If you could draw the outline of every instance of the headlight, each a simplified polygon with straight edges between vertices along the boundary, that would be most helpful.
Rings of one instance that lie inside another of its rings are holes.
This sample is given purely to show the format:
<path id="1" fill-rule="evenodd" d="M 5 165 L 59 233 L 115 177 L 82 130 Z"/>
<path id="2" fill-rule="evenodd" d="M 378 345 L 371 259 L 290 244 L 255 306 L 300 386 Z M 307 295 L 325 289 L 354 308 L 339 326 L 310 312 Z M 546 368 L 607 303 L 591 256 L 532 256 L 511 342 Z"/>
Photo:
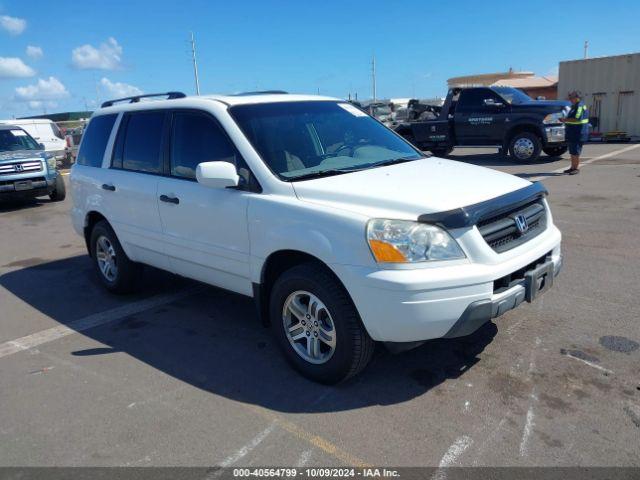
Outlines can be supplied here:
<path id="1" fill-rule="evenodd" d="M 47 155 L 46 159 L 49 171 L 51 172 L 55 171 L 57 166 L 56 161 L 56 159 L 54 155 Z"/>
<path id="2" fill-rule="evenodd" d="M 553 124 L 560 123 L 560 118 L 564 117 L 562 112 L 555 112 L 557 113 L 552 113 L 545 116 L 543 120 L 543 124 Z"/>
<path id="3" fill-rule="evenodd" d="M 440 260 L 449 260 L 465 258 L 464 254 L 459 246 L 446 231 L 436 226 L 412 221 L 381 219 L 371 219 L 367 225 L 367 239 L 371 250 L 377 262 L 382 263 L 409 263 Z"/>

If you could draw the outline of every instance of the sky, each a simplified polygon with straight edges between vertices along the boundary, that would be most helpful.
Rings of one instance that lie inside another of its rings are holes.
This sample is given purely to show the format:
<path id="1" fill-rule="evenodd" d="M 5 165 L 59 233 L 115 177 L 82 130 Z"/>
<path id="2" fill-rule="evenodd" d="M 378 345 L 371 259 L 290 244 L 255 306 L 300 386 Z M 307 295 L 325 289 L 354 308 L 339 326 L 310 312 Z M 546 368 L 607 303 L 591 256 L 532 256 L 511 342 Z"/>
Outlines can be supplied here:
<path id="1" fill-rule="evenodd" d="M 446 95 L 446 78 L 462 75 L 502 71 L 510 69 L 534 71 L 538 75 L 557 75 L 559 61 L 582 58 L 584 41 L 589 39 L 589 56 L 613 55 L 640 51 L 640 1 L 518 1 L 340 0 L 307 1 L 269 0 L 170 0 L 83 0 L 65 3 L 48 0 L 0 0 L 0 119 L 47 113 L 93 109 L 103 100 L 134 94 L 178 90 L 192 95 L 195 91 L 189 39 L 192 31 L 195 36 L 202 94 L 274 89 L 347 98 L 350 93 L 364 100 L 371 97 L 371 57 L 376 56 L 378 98 L 410 97 L 425 98 Z"/>

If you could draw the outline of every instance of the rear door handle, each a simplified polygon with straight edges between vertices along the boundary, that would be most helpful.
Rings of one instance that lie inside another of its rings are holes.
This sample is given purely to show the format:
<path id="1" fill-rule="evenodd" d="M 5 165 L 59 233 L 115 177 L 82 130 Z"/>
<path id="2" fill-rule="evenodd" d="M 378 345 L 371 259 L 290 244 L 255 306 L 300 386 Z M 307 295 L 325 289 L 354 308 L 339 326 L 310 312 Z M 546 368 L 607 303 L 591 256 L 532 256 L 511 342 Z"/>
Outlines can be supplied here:
<path id="1" fill-rule="evenodd" d="M 115 191 L 116 189 L 117 188 L 113 185 L 107 184 L 102 184 L 102 189 L 110 191 Z"/>
<path id="2" fill-rule="evenodd" d="M 178 204 L 179 204 L 179 198 L 175 197 L 170 197 L 164 194 L 159 196 L 160 200 L 167 203 Z"/>

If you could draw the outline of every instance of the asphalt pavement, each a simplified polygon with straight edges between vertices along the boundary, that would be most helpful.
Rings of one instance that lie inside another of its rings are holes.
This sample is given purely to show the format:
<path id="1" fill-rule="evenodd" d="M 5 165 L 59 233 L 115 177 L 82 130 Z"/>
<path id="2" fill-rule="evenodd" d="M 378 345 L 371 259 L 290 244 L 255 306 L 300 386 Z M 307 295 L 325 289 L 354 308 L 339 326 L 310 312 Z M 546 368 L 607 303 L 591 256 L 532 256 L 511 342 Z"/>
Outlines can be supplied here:
<path id="1" fill-rule="evenodd" d="M 640 466 L 640 246 L 640 145 L 587 145 L 584 150 L 585 165 L 578 176 L 561 175 L 569 160 L 543 158 L 535 164 L 517 164 L 489 149 L 456 149 L 449 158 L 501 170 L 546 183 L 555 221 L 563 233 L 564 268 L 552 289 L 535 302 L 509 312 L 467 338 L 431 341 L 414 350 L 393 356 L 380 347 L 368 368 L 359 377 L 336 387 L 319 386 L 298 376 L 286 365 L 269 333 L 258 323 L 251 300 L 148 268 L 141 293 L 124 297 L 107 294 L 97 282 L 82 239 L 73 232 L 69 218 L 70 199 L 57 204 L 44 200 L 0 207 L 0 466 L 263 466 L 267 465 L 512 466 Z"/>

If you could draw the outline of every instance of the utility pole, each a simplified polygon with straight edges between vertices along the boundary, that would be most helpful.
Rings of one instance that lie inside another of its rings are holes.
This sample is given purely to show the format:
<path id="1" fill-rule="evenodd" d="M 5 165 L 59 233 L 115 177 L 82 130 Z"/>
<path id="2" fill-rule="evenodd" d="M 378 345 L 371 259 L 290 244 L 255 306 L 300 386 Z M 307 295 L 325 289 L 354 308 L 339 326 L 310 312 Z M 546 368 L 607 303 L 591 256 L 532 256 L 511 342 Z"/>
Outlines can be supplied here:
<path id="1" fill-rule="evenodd" d="M 198 72 L 197 64 L 196 55 L 195 41 L 193 32 L 191 32 L 191 39 L 192 59 L 194 71 L 195 83 L 196 91 L 196 95 L 200 96 L 200 90 Z"/>
<path id="2" fill-rule="evenodd" d="M 589 44 L 588 40 L 585 40 L 584 45 L 584 59 L 587 59 L 588 57 L 588 50 Z"/>
<path id="3" fill-rule="evenodd" d="M 375 59 L 375 55 L 373 55 L 372 58 L 372 92 L 373 102 L 376 102 L 377 95 L 376 88 L 376 70 Z"/>

